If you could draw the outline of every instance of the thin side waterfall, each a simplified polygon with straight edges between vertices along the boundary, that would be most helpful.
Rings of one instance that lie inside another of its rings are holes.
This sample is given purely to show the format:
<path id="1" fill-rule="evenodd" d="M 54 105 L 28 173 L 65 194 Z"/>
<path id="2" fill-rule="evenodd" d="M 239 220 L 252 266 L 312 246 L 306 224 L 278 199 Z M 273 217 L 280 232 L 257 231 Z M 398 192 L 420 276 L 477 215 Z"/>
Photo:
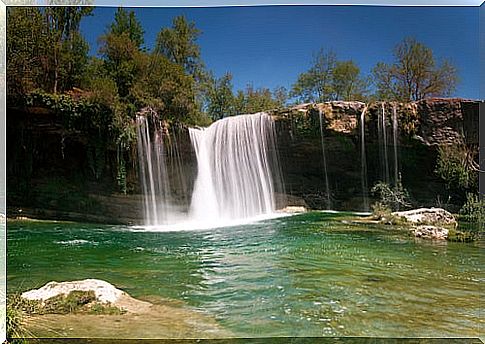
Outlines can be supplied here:
<path id="1" fill-rule="evenodd" d="M 329 181 L 327 170 L 327 161 L 326 157 L 324 141 L 323 122 L 323 114 L 320 108 L 319 110 L 320 131 L 321 137 L 322 156 L 323 162 L 323 168 L 325 180 L 326 192 L 327 209 L 331 209 L 331 203 Z"/>
<path id="2" fill-rule="evenodd" d="M 385 110 L 385 105 L 383 101 L 382 106 L 382 113 L 378 114 L 378 129 L 379 151 L 380 159 L 382 162 L 382 175 L 383 181 L 389 184 L 389 167 L 388 158 L 387 135 L 387 124 Z"/>
<path id="3" fill-rule="evenodd" d="M 209 222 L 249 218 L 272 213 L 276 210 L 275 203 L 274 177 L 272 171 L 271 152 L 275 151 L 275 142 L 274 123 L 271 117 L 264 113 L 249 115 L 243 115 L 225 118 L 214 123 L 207 128 L 200 129 L 190 128 L 189 132 L 191 141 L 195 150 L 198 166 L 198 174 L 195 182 L 189 213 L 190 220 L 204 222 Z M 280 171 L 278 166 L 275 170 Z"/>
<path id="4" fill-rule="evenodd" d="M 163 137 L 163 133 L 160 123 L 154 123 L 153 138 L 150 132 L 150 128 L 147 117 L 143 116 L 137 116 L 138 152 L 140 173 L 144 204 L 145 219 L 146 225 L 156 225 L 166 223 L 168 216 L 170 191 L 165 158 L 165 150 Z"/>
<path id="5" fill-rule="evenodd" d="M 367 110 L 367 106 L 365 105 L 360 117 L 361 151 L 361 181 L 362 191 L 364 210 L 369 210 L 368 188 L 367 173 L 366 151 L 365 140 L 365 114 Z"/>
<path id="6" fill-rule="evenodd" d="M 399 176 L 400 172 L 399 173 L 398 158 L 398 128 L 397 109 L 395 103 L 393 106 L 393 135 L 394 157 L 394 182 L 396 186 L 399 180 Z"/>

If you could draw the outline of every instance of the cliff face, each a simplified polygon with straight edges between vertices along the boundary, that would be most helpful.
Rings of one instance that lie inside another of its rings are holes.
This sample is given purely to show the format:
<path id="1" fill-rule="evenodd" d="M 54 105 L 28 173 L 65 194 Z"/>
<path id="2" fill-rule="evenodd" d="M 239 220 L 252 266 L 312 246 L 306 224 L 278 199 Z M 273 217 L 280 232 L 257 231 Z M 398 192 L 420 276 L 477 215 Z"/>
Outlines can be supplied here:
<path id="1" fill-rule="evenodd" d="M 326 208 L 329 197 L 332 209 L 349 210 L 363 210 L 364 198 L 363 184 L 370 189 L 377 181 L 386 180 L 392 184 L 399 174 L 403 184 L 416 202 L 424 206 L 431 206 L 449 197 L 444 184 L 434 173 L 438 146 L 465 143 L 470 146 L 478 146 L 478 102 L 458 99 L 430 99 L 413 103 L 392 103 L 330 102 L 318 104 L 304 104 L 286 109 L 269 111 L 275 120 L 278 150 L 287 198 L 290 203 L 317 209 Z M 115 223 L 140 223 L 143 216 L 135 148 L 126 164 L 126 176 L 129 196 L 117 193 L 116 148 L 104 146 L 94 138 L 66 129 L 54 114 L 39 108 L 7 109 L 7 204 L 10 216 L 19 213 L 36 217 L 55 218 Z M 167 146 L 170 179 L 174 180 L 172 193 L 182 202 L 188 203 L 186 194 L 190 194 L 197 171 L 195 157 L 186 128 L 170 128 L 173 132 Z M 364 124 L 364 145 L 362 145 L 362 120 Z M 325 179 L 325 166 L 329 186 L 328 194 Z M 327 165 L 323 164 L 323 144 Z M 278 196 L 280 206 L 285 197 Z"/>

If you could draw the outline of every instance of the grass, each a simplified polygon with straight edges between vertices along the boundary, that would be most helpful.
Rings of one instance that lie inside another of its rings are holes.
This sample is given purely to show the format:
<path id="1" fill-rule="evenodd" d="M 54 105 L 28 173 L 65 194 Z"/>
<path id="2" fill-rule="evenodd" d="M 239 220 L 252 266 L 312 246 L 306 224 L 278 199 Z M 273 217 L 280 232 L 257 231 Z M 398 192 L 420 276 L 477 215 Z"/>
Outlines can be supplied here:
<path id="1" fill-rule="evenodd" d="M 108 315 L 120 315 L 127 312 L 108 303 L 102 303 L 97 300 L 94 291 L 72 291 L 67 295 L 59 295 L 48 299 L 43 302 L 34 300 L 27 300 L 17 293 L 8 295 L 7 302 L 6 326 L 8 339 L 31 337 L 23 325 L 23 321 L 26 316 L 31 316 L 47 314 L 85 314 Z"/>

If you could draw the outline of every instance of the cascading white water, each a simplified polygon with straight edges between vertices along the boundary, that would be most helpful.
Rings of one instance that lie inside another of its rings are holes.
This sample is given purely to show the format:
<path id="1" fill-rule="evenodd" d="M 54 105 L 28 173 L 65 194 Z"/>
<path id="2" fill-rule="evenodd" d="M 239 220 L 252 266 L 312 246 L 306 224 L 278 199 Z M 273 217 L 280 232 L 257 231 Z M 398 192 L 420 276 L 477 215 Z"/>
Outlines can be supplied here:
<path id="1" fill-rule="evenodd" d="M 331 209 L 331 202 L 330 193 L 329 180 L 327 170 L 327 161 L 326 157 L 324 141 L 323 122 L 323 114 L 320 108 L 319 110 L 319 118 L 320 126 L 321 144 L 322 152 L 323 166 L 324 176 L 325 180 L 326 192 L 327 209 Z"/>
<path id="2" fill-rule="evenodd" d="M 385 105 L 383 101 L 382 106 L 382 113 L 378 115 L 378 129 L 379 151 L 380 159 L 382 163 L 382 177 L 385 182 L 389 184 L 389 167 L 388 158 L 387 135 L 387 123 L 385 109 Z"/>
<path id="3" fill-rule="evenodd" d="M 159 122 L 154 127 L 152 139 L 147 117 L 143 116 L 137 116 L 137 123 L 139 168 L 144 201 L 145 220 L 147 225 L 157 225 L 166 222 L 168 217 L 170 191 L 166 166 L 165 155 L 165 150 L 162 131 Z"/>
<path id="4" fill-rule="evenodd" d="M 274 123 L 270 116 L 264 113 L 249 115 L 243 115 L 225 118 L 214 123 L 207 128 L 199 129 L 189 128 L 190 137 L 196 153 L 198 168 L 198 173 L 193 192 L 189 215 L 190 220 L 204 222 L 225 221 L 229 220 L 251 218 L 259 215 L 270 214 L 275 211 L 275 201 L 270 151 L 275 150 L 274 133 Z"/>
<path id="5" fill-rule="evenodd" d="M 399 173 L 398 158 L 398 126 L 397 111 L 395 103 L 393 106 L 393 136 L 394 158 L 394 182 L 396 186 L 399 180 L 399 176 L 400 172 Z"/>
<path id="6" fill-rule="evenodd" d="M 362 193 L 364 210 L 369 210 L 368 190 L 367 175 L 366 149 L 365 144 L 365 114 L 367 110 L 367 106 L 365 106 L 361 114 L 360 119 L 361 144 L 361 179 Z"/>

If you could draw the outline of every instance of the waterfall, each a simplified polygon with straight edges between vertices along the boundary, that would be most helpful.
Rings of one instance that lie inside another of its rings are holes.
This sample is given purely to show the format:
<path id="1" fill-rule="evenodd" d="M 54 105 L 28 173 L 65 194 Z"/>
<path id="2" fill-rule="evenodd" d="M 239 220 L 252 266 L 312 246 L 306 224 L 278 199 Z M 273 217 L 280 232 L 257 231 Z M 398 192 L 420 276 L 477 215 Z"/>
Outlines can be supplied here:
<path id="1" fill-rule="evenodd" d="M 364 208 L 364 210 L 369 210 L 368 188 L 367 175 L 366 151 L 365 146 L 365 114 L 368 107 L 365 105 L 360 117 L 360 123 L 361 145 L 361 179 L 362 193 Z"/>
<path id="2" fill-rule="evenodd" d="M 190 220 L 202 222 L 209 222 L 251 218 L 259 215 L 270 214 L 275 211 L 274 180 L 272 173 L 272 165 L 271 152 L 275 150 L 275 140 L 274 123 L 271 117 L 263 112 L 257 114 L 228 117 L 215 122 L 207 128 L 197 129 L 193 128 L 189 129 L 190 138 L 196 153 L 198 168 L 198 173 L 195 183 L 189 213 Z"/>
<path id="3" fill-rule="evenodd" d="M 399 176 L 400 172 L 399 173 L 398 158 L 398 129 L 397 110 L 395 103 L 393 106 L 393 136 L 394 158 L 394 181 L 396 186 L 399 180 Z"/>
<path id="4" fill-rule="evenodd" d="M 138 153 L 140 174 L 144 205 L 145 221 L 147 225 L 158 225 L 166 222 L 168 218 L 170 192 L 166 162 L 165 149 L 161 124 L 153 119 L 154 123 L 153 136 L 151 135 L 147 117 L 143 116 L 137 116 Z"/>
<path id="5" fill-rule="evenodd" d="M 383 181 L 389 184 L 389 167 L 388 158 L 387 135 L 387 124 L 385 112 L 385 105 L 382 101 L 382 113 L 378 113 L 378 131 L 379 149 L 379 153 L 380 159 L 382 163 L 382 173 L 381 178 L 382 176 Z"/>
<path id="6" fill-rule="evenodd" d="M 320 108 L 319 110 L 320 132 L 321 142 L 322 154 L 323 168 L 325 181 L 326 191 L 326 203 L 327 209 L 331 209 L 331 205 L 330 192 L 329 182 L 327 170 L 327 165 L 325 149 L 324 141 L 323 122 L 323 114 Z"/>

